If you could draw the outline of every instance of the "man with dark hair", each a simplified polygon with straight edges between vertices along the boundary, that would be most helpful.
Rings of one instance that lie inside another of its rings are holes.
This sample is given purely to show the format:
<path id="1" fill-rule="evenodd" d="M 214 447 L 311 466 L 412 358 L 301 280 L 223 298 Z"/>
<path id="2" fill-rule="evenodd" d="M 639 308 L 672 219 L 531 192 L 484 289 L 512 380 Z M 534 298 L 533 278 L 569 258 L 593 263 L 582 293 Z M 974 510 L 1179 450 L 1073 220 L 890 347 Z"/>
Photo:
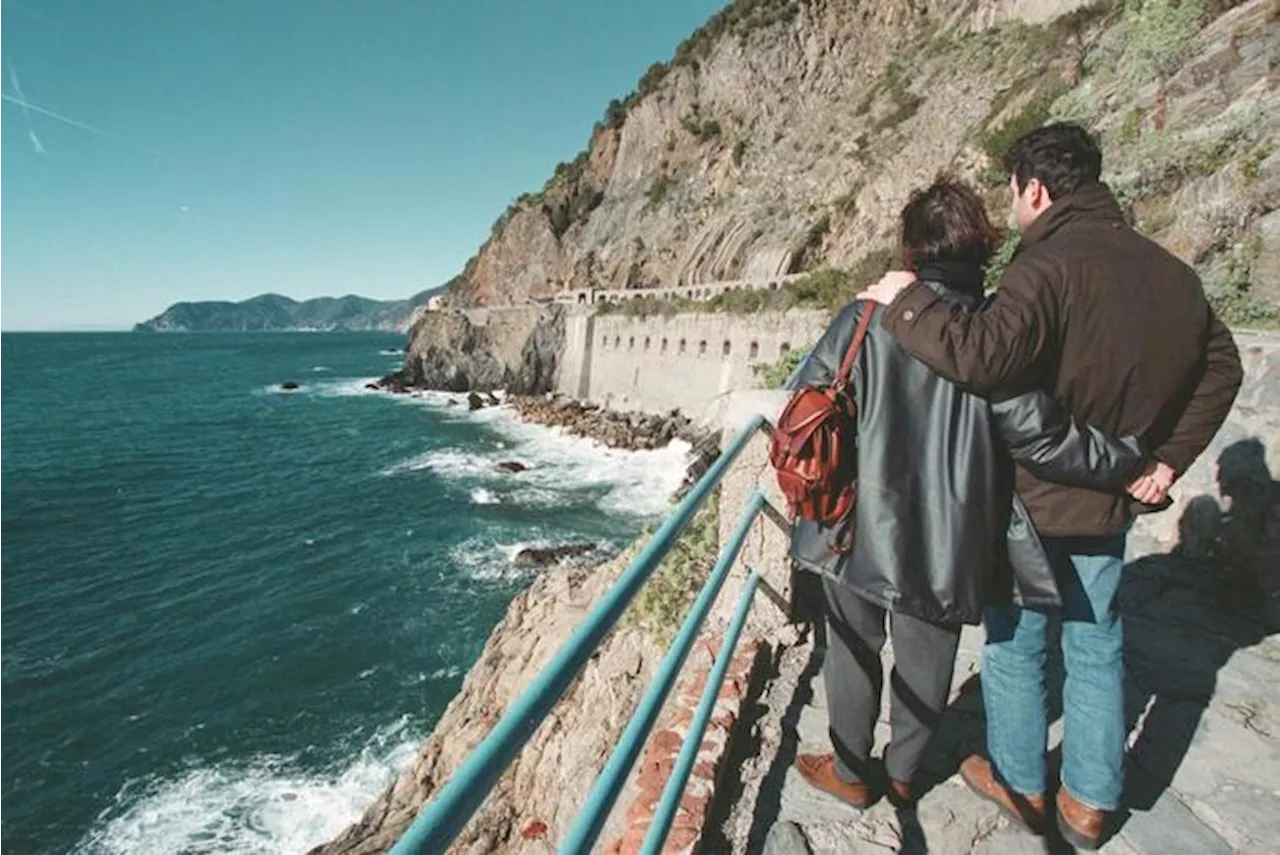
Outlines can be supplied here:
<path id="1" fill-rule="evenodd" d="M 1128 489 L 1141 503 L 1161 502 L 1174 481 L 1206 447 L 1229 411 L 1243 375 L 1231 334 L 1208 307 L 1199 278 L 1190 267 L 1128 226 L 1109 188 L 1100 182 L 1101 153 L 1090 135 L 1075 123 L 1041 127 L 1018 140 L 1003 159 L 1022 242 L 992 298 L 977 312 L 956 309 L 904 272 L 891 272 L 859 296 L 887 304 L 882 323 L 907 350 L 941 375 L 979 394 L 1023 388 L 1044 388 L 1078 420 L 1114 434 L 1142 436 L 1156 460 Z M 1065 668 L 1063 768 L 1057 795 L 1057 823 L 1065 838 L 1082 849 L 1098 847 L 1106 813 L 1121 806 L 1124 744 L 1122 627 L 1116 604 L 1127 531 L 1135 508 L 1121 495 L 1045 481 L 1019 466 L 1016 490 L 1055 559 L 1063 603 L 1059 609 L 988 607 L 982 671 L 990 760 L 974 755 L 960 769 L 968 785 L 1034 831 L 1042 831 L 1048 816 L 1045 750 L 1048 732 L 1045 667 L 1048 627 L 1059 620 Z"/>

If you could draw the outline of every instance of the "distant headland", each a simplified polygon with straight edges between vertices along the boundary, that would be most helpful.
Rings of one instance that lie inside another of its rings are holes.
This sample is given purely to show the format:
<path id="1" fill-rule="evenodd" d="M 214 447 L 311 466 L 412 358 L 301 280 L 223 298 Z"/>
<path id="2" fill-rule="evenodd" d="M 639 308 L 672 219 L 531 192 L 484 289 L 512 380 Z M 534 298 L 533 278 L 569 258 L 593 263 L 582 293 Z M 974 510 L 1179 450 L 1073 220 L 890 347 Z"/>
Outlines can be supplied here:
<path id="1" fill-rule="evenodd" d="M 299 301 L 277 294 L 264 294 L 240 302 L 220 301 L 179 302 L 169 307 L 163 313 L 133 326 L 134 332 L 207 332 L 366 331 L 407 332 L 416 310 L 427 305 L 432 298 L 442 293 L 444 287 L 425 290 L 403 300 L 381 301 L 359 296 L 323 297 Z"/>

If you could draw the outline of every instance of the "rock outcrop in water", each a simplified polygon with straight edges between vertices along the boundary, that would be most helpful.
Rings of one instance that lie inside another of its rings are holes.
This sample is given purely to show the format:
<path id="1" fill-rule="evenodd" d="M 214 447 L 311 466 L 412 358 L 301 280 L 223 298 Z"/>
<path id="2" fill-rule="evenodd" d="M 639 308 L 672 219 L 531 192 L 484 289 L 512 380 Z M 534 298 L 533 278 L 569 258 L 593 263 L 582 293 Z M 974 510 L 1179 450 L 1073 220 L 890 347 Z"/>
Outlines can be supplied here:
<path id="1" fill-rule="evenodd" d="M 598 545 L 591 543 L 571 543 L 558 546 L 544 547 L 528 547 L 521 550 L 514 557 L 513 564 L 520 568 L 541 568 L 577 559 L 581 559 L 597 551 Z"/>
<path id="2" fill-rule="evenodd" d="M 678 411 L 658 415 L 602 409 L 597 405 L 559 396 L 541 397 L 510 397 L 506 403 L 525 421 L 560 428 L 572 435 L 592 439 L 614 448 L 629 450 L 644 450 L 664 447 L 676 438 L 697 445 L 708 440 L 708 434 L 696 428 L 690 419 Z"/>
<path id="3" fill-rule="evenodd" d="M 426 312 L 421 314 L 410 332 L 410 347 L 403 368 L 383 378 L 380 385 L 392 391 L 401 392 L 416 389 L 425 389 L 458 392 L 489 392 L 503 388 L 515 394 L 537 395 L 550 391 L 554 386 L 557 368 L 564 343 L 564 309 L 558 305 L 509 311 Z"/>

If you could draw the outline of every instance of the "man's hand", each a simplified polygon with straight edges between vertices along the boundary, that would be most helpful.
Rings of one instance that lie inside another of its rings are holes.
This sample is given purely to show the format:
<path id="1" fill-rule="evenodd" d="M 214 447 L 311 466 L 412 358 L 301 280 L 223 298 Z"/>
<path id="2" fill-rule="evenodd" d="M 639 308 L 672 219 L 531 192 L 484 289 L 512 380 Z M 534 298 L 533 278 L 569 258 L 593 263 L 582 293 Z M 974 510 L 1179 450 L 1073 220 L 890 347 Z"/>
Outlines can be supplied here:
<path id="1" fill-rule="evenodd" d="M 917 277 L 912 271 L 889 271 L 878 281 L 860 293 L 856 295 L 856 299 L 873 301 L 885 305 L 889 305 L 908 287 L 916 281 Z"/>
<path id="2" fill-rule="evenodd" d="M 1157 504 L 1164 501 L 1176 478 L 1176 472 L 1165 463 L 1157 461 L 1148 464 L 1143 473 L 1127 485 L 1126 490 L 1133 498 L 1145 504 Z"/>

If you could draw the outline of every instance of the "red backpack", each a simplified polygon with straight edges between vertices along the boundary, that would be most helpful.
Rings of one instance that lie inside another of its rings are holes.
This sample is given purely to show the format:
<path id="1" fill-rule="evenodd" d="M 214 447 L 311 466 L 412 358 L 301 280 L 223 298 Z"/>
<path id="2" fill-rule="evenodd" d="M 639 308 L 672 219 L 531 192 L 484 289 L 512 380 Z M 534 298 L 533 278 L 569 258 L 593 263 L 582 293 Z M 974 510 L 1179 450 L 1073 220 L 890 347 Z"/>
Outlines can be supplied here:
<path id="1" fill-rule="evenodd" d="M 788 502 L 792 519 L 799 517 L 830 526 L 852 519 L 851 512 L 856 502 L 857 405 L 846 389 L 853 366 L 874 314 L 875 304 L 867 304 L 838 372 L 829 386 L 806 386 L 796 391 L 780 415 L 771 439 L 770 460 L 776 471 L 779 485 Z M 838 551 L 849 551 L 853 530 L 851 523 L 839 540 Z"/>

